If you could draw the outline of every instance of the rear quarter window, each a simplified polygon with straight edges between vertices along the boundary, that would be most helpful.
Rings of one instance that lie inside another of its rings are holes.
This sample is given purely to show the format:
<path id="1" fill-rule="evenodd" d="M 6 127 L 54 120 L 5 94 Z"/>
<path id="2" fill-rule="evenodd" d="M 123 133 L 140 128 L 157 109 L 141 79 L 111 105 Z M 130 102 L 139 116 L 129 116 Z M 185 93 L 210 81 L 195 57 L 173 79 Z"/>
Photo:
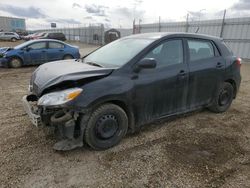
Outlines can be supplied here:
<path id="1" fill-rule="evenodd" d="M 56 42 L 49 42 L 49 48 L 51 49 L 55 49 L 64 48 L 64 44 L 63 44 Z"/>
<path id="2" fill-rule="evenodd" d="M 215 55 L 213 44 L 209 41 L 203 40 L 192 39 L 188 39 L 189 54 L 190 60 L 191 61 L 195 61 L 210 58 L 214 57 Z"/>
<path id="3" fill-rule="evenodd" d="M 223 47 L 224 47 L 228 54 L 232 55 L 233 53 L 233 52 L 229 46 L 224 42 L 226 41 L 222 41 L 221 43 Z"/>

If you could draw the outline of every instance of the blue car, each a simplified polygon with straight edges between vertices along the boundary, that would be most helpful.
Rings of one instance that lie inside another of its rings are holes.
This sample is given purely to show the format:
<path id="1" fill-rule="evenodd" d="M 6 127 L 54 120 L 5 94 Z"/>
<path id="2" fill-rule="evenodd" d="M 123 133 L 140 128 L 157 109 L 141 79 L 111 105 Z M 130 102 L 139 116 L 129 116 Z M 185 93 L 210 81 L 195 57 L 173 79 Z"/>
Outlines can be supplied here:
<path id="1" fill-rule="evenodd" d="M 39 40 L 35 40 L 26 42 L 19 45 L 13 48 L 3 47 L 5 48 L 0 48 L 0 64 L 2 64 L 2 66 L 16 68 L 20 67 L 24 65 L 36 65 L 52 61 L 70 59 L 76 59 L 80 58 L 79 48 L 65 43 L 57 40 L 47 39 L 41 39 Z"/>

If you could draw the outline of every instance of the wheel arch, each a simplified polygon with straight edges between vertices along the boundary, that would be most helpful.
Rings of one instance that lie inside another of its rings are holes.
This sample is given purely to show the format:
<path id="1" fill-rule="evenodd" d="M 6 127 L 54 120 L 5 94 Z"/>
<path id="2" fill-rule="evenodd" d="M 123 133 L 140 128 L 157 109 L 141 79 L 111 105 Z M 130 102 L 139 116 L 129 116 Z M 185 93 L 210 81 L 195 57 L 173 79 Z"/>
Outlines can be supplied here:
<path id="1" fill-rule="evenodd" d="M 69 53 L 65 53 L 63 56 L 63 60 L 66 56 L 71 56 L 73 60 L 74 58 L 74 56 L 73 55 Z"/>
<path id="2" fill-rule="evenodd" d="M 93 108 L 96 108 L 102 105 L 107 104 L 113 104 L 118 106 L 124 110 L 128 118 L 128 124 L 129 130 L 133 133 L 134 133 L 136 128 L 135 125 L 134 114 L 131 107 L 124 102 L 125 101 L 114 99 L 116 100 L 110 100 L 104 101 L 94 106 L 96 107 Z"/>
<path id="3" fill-rule="evenodd" d="M 237 89 L 235 80 L 231 79 L 226 79 L 228 80 L 223 81 L 229 83 L 233 86 L 234 92 L 234 99 L 236 97 Z"/>
<path id="4" fill-rule="evenodd" d="M 12 56 L 8 57 L 9 61 L 8 59 L 8 63 L 12 60 L 10 59 L 17 58 L 21 60 L 21 64 L 24 65 L 24 60 L 21 56 L 17 55 L 10 55 Z"/>

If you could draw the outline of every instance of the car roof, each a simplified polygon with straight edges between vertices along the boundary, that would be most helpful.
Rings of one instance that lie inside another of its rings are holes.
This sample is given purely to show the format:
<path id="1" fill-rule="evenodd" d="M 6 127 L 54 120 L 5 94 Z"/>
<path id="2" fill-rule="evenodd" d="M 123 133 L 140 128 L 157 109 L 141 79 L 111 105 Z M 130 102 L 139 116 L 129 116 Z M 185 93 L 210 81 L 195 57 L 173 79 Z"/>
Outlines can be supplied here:
<path id="1" fill-rule="evenodd" d="M 31 40 L 23 43 L 16 46 L 15 48 L 19 49 L 20 48 L 27 46 L 36 42 L 58 42 L 65 45 L 70 46 L 70 45 L 58 40 L 52 39 L 37 39 L 35 40 Z"/>
<path id="2" fill-rule="evenodd" d="M 59 40 L 53 39 L 35 39 L 37 40 L 32 40 L 28 41 L 31 43 L 36 42 L 57 42 L 65 44 L 67 44 Z"/>
<path id="3" fill-rule="evenodd" d="M 150 33 L 136 34 L 125 37 L 123 38 L 129 38 L 146 39 L 157 40 L 164 37 L 186 37 L 202 39 L 217 40 L 222 40 L 222 38 L 219 38 L 214 36 L 199 34 L 194 33 L 176 32 L 153 32 L 155 33 Z"/>

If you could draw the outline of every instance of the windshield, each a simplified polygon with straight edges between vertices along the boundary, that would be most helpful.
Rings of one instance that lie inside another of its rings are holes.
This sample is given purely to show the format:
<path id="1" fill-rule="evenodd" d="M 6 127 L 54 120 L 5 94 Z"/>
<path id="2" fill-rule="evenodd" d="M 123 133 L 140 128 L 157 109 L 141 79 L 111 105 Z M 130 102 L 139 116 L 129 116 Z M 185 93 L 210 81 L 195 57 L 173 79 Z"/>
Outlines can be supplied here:
<path id="1" fill-rule="evenodd" d="M 86 57 L 84 58 L 83 62 L 86 63 L 93 63 L 98 64 L 103 67 L 120 67 L 126 63 L 130 60 L 142 50 L 151 43 L 153 42 L 153 40 L 147 39 L 140 39 L 131 38 L 127 39 L 123 39 L 117 40 L 111 43 L 106 45 L 92 53 Z"/>
<path id="2" fill-rule="evenodd" d="M 14 47 L 14 49 L 20 49 L 34 42 L 32 41 L 29 41 L 25 42 Z"/>

